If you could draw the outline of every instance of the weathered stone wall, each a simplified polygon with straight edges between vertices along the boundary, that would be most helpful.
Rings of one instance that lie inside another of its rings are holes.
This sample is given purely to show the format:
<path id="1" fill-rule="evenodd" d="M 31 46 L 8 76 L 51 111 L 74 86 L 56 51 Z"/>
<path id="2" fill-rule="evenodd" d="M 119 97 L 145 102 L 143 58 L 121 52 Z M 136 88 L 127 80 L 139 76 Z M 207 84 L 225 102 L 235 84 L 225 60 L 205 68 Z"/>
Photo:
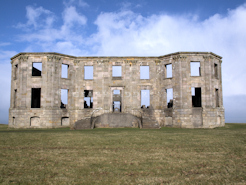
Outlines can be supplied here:
<path id="1" fill-rule="evenodd" d="M 9 111 L 9 127 L 21 128 L 38 127 L 43 128 L 69 126 L 72 128 L 77 121 L 113 112 L 113 90 L 120 90 L 121 94 L 121 113 L 129 113 L 145 120 L 150 120 L 148 124 L 152 122 L 161 126 L 168 126 L 188 128 L 211 128 L 225 125 L 222 91 L 221 66 L 221 57 L 209 52 L 181 52 L 158 57 L 76 57 L 55 53 L 21 53 L 11 58 L 12 69 L 11 84 L 11 103 Z M 201 107 L 192 107 L 191 87 L 196 87 L 201 88 Z M 41 88 L 40 108 L 31 108 L 31 104 L 32 88 Z M 150 109 L 141 109 L 141 90 L 149 90 L 150 94 Z M 93 108 L 84 109 L 84 90 L 93 90 Z M 200 62 L 200 76 L 191 76 L 190 62 Z M 42 62 L 42 71 L 41 76 L 32 76 L 32 65 L 36 62 Z M 84 66 L 93 66 L 93 80 L 84 80 Z M 65 108 L 61 108 L 61 89 L 68 89 L 68 103 Z M 167 96 L 166 89 L 173 88 L 173 106 L 167 109 Z M 140 79 L 140 66 L 149 66 L 149 79 Z M 121 66 L 122 72 L 122 77 L 112 77 L 112 66 Z M 62 64 L 68 64 L 68 78 L 61 78 L 61 72 Z M 172 64 L 172 78 L 166 78 L 166 64 Z M 216 104 L 216 96 L 215 89 L 218 89 L 218 103 L 218 107 Z M 215 63 L 217 66 L 217 77 L 215 74 Z"/>

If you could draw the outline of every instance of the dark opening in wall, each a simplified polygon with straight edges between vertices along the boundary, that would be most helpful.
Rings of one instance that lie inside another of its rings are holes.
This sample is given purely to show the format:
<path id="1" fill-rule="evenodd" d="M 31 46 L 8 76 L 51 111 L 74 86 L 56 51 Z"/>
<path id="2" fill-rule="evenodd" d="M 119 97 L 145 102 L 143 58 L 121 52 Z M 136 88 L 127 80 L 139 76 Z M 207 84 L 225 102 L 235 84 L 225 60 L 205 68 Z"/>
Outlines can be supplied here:
<path id="1" fill-rule="evenodd" d="M 14 80 L 18 79 L 17 78 L 18 68 L 18 64 L 16 64 L 14 68 Z"/>
<path id="2" fill-rule="evenodd" d="M 84 108 L 93 108 L 93 90 L 84 90 Z"/>
<path id="3" fill-rule="evenodd" d="M 93 66 L 84 66 L 84 79 L 87 80 L 92 80 L 93 78 Z"/>
<path id="4" fill-rule="evenodd" d="M 61 77 L 64 78 L 68 78 L 69 67 L 70 66 L 66 64 L 62 64 L 62 68 Z"/>
<path id="5" fill-rule="evenodd" d="M 32 63 L 32 76 L 41 76 L 42 70 L 42 63 L 40 62 L 36 63 Z"/>
<path id="6" fill-rule="evenodd" d="M 17 102 L 17 89 L 15 89 L 14 92 L 14 97 L 13 108 L 16 108 L 17 104 L 16 106 Z"/>
<path id="7" fill-rule="evenodd" d="M 195 87 L 193 87 L 191 88 L 192 94 L 192 107 L 201 107 L 202 106 L 201 103 L 201 88 L 197 87 L 199 88 Z"/>
<path id="8" fill-rule="evenodd" d="M 41 93 L 41 88 L 32 88 L 31 101 L 31 108 L 40 108 Z"/>
<path id="9" fill-rule="evenodd" d="M 150 104 L 150 90 L 141 90 L 141 108 L 149 108 Z"/>
<path id="10" fill-rule="evenodd" d="M 200 62 L 190 62 L 190 68 L 191 76 L 201 76 L 201 74 L 200 71 L 201 73 L 200 68 Z"/>
<path id="11" fill-rule="evenodd" d="M 217 78 L 218 78 L 218 65 L 214 63 L 214 77 Z"/>
<path id="12" fill-rule="evenodd" d="M 167 89 L 166 90 L 167 104 L 167 108 L 172 108 L 173 106 L 173 89 L 171 88 Z"/>
<path id="13" fill-rule="evenodd" d="M 149 76 L 149 66 L 140 66 L 140 79 L 150 79 Z"/>
<path id="14" fill-rule="evenodd" d="M 122 67 L 120 66 L 112 66 L 112 77 L 122 77 Z"/>
<path id="15" fill-rule="evenodd" d="M 165 67 L 166 78 L 172 78 L 172 64 L 166 64 Z"/>
<path id="16" fill-rule="evenodd" d="M 219 90 L 217 89 L 215 89 L 215 99 L 216 107 L 219 107 Z"/>
<path id="17" fill-rule="evenodd" d="M 15 117 L 12 117 L 12 125 L 15 125 Z"/>
<path id="18" fill-rule="evenodd" d="M 61 89 L 61 104 L 60 108 L 67 108 L 68 100 L 68 89 Z"/>

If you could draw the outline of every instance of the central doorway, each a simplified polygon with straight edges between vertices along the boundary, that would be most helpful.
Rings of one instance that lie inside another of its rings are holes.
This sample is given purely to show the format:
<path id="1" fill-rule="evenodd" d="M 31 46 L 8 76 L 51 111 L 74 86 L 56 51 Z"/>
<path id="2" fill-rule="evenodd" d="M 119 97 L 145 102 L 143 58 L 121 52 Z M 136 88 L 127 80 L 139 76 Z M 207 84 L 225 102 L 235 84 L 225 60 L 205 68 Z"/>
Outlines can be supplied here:
<path id="1" fill-rule="evenodd" d="M 123 95 L 122 97 L 123 93 L 123 87 L 111 87 L 111 104 L 112 110 L 110 110 L 114 113 L 119 113 L 124 111 L 122 111 L 123 109 L 123 100 L 122 102 L 123 98 L 122 99 Z"/>

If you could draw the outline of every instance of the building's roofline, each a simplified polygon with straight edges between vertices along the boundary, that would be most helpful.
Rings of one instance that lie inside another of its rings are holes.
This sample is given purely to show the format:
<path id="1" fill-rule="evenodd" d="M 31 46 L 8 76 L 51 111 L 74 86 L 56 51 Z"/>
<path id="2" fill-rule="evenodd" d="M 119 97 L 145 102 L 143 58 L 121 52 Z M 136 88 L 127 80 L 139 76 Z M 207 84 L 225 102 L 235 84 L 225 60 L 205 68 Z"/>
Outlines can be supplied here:
<path id="1" fill-rule="evenodd" d="M 188 54 L 210 54 L 221 59 L 222 59 L 222 57 L 212 52 L 181 52 L 171 53 L 166 55 L 158 56 L 80 56 L 76 57 L 76 56 L 69 55 L 53 52 L 21 52 L 12 57 L 11 60 L 12 60 L 21 55 L 31 55 L 29 54 L 36 55 L 34 54 L 38 55 L 42 54 L 49 55 L 57 55 L 66 57 L 75 58 L 75 59 L 78 58 L 161 58 L 168 57 L 173 55 Z"/>

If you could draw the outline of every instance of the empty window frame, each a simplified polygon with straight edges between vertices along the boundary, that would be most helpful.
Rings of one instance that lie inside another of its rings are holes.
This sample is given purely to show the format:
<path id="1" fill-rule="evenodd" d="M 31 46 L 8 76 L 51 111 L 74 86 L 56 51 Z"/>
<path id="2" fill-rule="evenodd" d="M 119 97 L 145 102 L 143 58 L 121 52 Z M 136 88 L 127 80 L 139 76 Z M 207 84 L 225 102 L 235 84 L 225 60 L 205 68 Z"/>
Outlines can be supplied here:
<path id="1" fill-rule="evenodd" d="M 40 108 L 41 100 L 41 88 L 32 88 L 31 97 L 31 108 Z"/>
<path id="2" fill-rule="evenodd" d="M 168 88 L 170 89 L 166 89 L 167 104 L 167 108 L 172 108 L 173 106 L 173 88 Z"/>
<path id="3" fill-rule="evenodd" d="M 93 78 L 93 66 L 84 66 L 84 79 L 87 80 L 92 80 Z"/>
<path id="4" fill-rule="evenodd" d="M 16 108 L 17 104 L 17 89 L 15 89 L 14 92 L 14 97 L 13 108 Z"/>
<path id="5" fill-rule="evenodd" d="M 84 90 L 84 108 L 93 108 L 93 90 Z"/>
<path id="6" fill-rule="evenodd" d="M 18 65 L 17 63 L 14 67 L 14 80 L 18 79 L 17 78 L 18 69 Z"/>
<path id="7" fill-rule="evenodd" d="M 141 90 L 141 108 L 149 108 L 150 104 L 150 90 Z"/>
<path id="8" fill-rule="evenodd" d="M 217 89 L 215 89 L 215 103 L 216 107 L 219 107 L 219 90 Z"/>
<path id="9" fill-rule="evenodd" d="M 166 64 L 165 66 L 166 78 L 172 78 L 172 64 Z"/>
<path id="10" fill-rule="evenodd" d="M 61 89 L 61 104 L 60 108 L 67 108 L 68 100 L 68 89 Z"/>
<path id="11" fill-rule="evenodd" d="M 201 101 L 202 103 L 201 94 L 201 88 L 199 87 L 193 87 L 191 88 L 192 100 L 192 107 L 200 107 L 202 106 Z"/>
<path id="12" fill-rule="evenodd" d="M 65 64 L 62 64 L 62 68 L 61 75 L 62 78 L 68 78 L 69 69 L 69 65 Z"/>
<path id="13" fill-rule="evenodd" d="M 41 76 L 42 72 L 42 63 L 40 62 L 34 62 L 36 63 L 32 63 L 32 76 Z"/>
<path id="14" fill-rule="evenodd" d="M 200 69 L 200 62 L 190 62 L 190 70 L 191 76 L 201 76 Z"/>
<path id="15" fill-rule="evenodd" d="M 218 66 L 215 62 L 214 64 L 214 77 L 217 78 L 218 78 Z"/>
<path id="16" fill-rule="evenodd" d="M 150 79 L 149 74 L 149 66 L 140 66 L 140 79 Z"/>
<path id="17" fill-rule="evenodd" d="M 122 67 L 120 66 L 112 66 L 112 77 L 122 77 Z"/>

